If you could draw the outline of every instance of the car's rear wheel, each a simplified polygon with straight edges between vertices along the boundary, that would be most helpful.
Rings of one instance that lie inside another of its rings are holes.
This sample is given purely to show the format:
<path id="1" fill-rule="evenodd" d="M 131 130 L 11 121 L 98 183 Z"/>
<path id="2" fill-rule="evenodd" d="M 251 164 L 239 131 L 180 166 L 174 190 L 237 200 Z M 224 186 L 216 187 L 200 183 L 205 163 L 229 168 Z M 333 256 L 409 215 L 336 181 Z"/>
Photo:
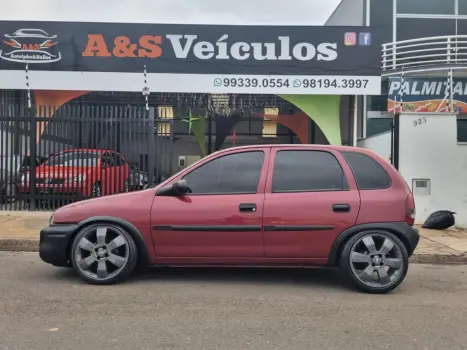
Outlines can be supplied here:
<path id="1" fill-rule="evenodd" d="M 389 232 L 371 231 L 373 232 L 362 232 L 354 236 L 348 241 L 343 249 L 340 261 L 340 266 L 347 280 L 360 291 L 379 294 L 386 293 L 394 289 L 402 283 L 408 271 L 408 254 L 405 245 L 393 234 Z"/>
<path id="2" fill-rule="evenodd" d="M 121 282 L 127 278 L 134 270 L 138 260 L 138 253 L 137 248 L 130 234 L 120 227 L 115 225 L 110 224 L 98 223 L 87 227 L 78 233 L 74 240 L 71 251 L 71 260 L 73 266 L 83 280 L 92 284 L 111 284 Z"/>

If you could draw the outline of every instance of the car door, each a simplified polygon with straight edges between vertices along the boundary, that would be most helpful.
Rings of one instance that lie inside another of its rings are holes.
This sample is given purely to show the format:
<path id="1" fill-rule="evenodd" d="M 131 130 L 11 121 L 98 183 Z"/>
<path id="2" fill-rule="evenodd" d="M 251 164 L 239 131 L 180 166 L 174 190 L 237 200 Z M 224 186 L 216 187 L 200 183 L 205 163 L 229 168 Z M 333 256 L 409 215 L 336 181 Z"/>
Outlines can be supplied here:
<path id="1" fill-rule="evenodd" d="M 113 193 L 112 190 L 112 184 L 113 178 L 112 173 L 113 161 L 110 152 L 106 152 L 102 154 L 101 163 L 100 176 L 101 182 L 101 186 L 103 195 L 108 195 Z"/>
<path id="2" fill-rule="evenodd" d="M 264 210 L 264 241 L 266 257 L 275 258 L 327 258 L 331 246 L 338 234 L 355 224 L 360 206 L 360 196 L 350 169 L 341 154 L 332 150 L 320 149 L 291 149 L 273 149 L 271 156 L 271 169 L 268 174 L 265 197 Z"/>
<path id="3" fill-rule="evenodd" d="M 207 262 L 211 259 L 228 262 L 233 258 L 259 258 L 264 256 L 262 234 L 262 219 L 265 184 L 270 148 L 261 148 L 232 153 L 227 152 L 204 161 L 186 170 L 169 183 L 169 185 L 181 179 L 185 180 L 193 193 L 177 197 L 156 196 L 151 211 L 151 223 L 156 254 L 160 258 L 170 258 L 197 259 L 201 262 Z"/>
<path id="4" fill-rule="evenodd" d="M 113 174 L 113 193 L 118 193 L 123 192 L 124 184 L 125 180 L 124 171 L 124 163 L 121 157 L 118 153 L 114 152 L 111 153 L 113 164 L 112 170 Z"/>

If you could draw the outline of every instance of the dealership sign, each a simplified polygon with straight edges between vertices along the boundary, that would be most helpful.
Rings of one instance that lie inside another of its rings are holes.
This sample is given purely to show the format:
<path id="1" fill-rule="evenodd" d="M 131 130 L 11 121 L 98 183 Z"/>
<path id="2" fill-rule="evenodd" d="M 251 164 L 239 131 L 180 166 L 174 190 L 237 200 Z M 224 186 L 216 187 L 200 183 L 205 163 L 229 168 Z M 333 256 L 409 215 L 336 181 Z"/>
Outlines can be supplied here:
<path id="1" fill-rule="evenodd" d="M 261 93 L 282 94 L 380 94 L 380 44 L 379 31 L 366 27 L 306 26 L 230 26 L 208 25 L 140 24 L 37 22 L 2 21 L 0 25 L 0 89 L 25 89 L 25 67 L 29 69 L 29 81 L 31 89 L 60 90 L 122 91 L 141 91 L 144 87 L 143 70 L 147 70 L 147 85 L 151 92 Z"/>
<path id="2" fill-rule="evenodd" d="M 433 113 L 467 113 L 467 79 L 454 79 L 451 85 L 447 78 L 405 78 L 402 82 L 401 78 L 395 77 L 389 79 L 388 103 L 387 108 L 389 112 L 400 111 L 398 112 Z M 450 92 L 452 88 L 452 101 Z"/>

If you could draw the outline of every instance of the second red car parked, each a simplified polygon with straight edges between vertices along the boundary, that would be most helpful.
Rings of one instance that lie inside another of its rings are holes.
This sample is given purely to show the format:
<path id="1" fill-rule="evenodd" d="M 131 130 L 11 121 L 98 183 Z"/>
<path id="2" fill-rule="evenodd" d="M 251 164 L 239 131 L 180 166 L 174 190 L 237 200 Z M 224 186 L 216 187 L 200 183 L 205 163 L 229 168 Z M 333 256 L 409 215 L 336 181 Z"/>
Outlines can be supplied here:
<path id="1" fill-rule="evenodd" d="M 51 220 L 51 226 L 41 231 L 40 256 L 45 262 L 58 266 L 73 266 L 85 281 L 96 284 L 108 284 L 123 280 L 132 272 L 138 263 L 146 265 L 289 266 L 339 266 L 348 280 L 360 290 L 373 293 L 384 293 L 396 288 L 405 278 L 408 268 L 408 259 L 418 244 L 419 236 L 417 229 L 413 228 L 415 211 L 413 196 L 401 175 L 385 160 L 368 150 L 359 148 L 309 145 L 269 145 L 231 148 L 212 154 L 172 177 L 155 188 L 139 192 L 107 197 L 76 203 L 57 210 Z"/>
<path id="2" fill-rule="evenodd" d="M 120 154 L 112 150 L 94 149 L 69 149 L 61 152 L 52 156 L 35 168 L 36 182 L 36 194 L 75 194 L 84 197 L 97 197 L 124 192 L 128 192 L 129 182 L 129 166 Z M 30 183 L 29 178 L 29 173 L 25 173 L 21 180 L 21 184 L 18 189 L 19 193 L 29 192 Z"/>

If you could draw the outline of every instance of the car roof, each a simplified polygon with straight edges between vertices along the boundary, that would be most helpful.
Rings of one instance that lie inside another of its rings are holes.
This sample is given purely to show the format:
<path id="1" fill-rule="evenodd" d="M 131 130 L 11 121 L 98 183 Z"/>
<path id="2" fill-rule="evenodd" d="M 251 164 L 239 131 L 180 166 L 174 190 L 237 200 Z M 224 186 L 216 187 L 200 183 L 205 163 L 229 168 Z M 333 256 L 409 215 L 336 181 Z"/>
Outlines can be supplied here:
<path id="1" fill-rule="evenodd" d="M 324 150 L 328 150 L 332 149 L 337 151 L 352 152 L 373 153 L 371 150 L 364 148 L 352 146 L 325 145 L 316 144 L 267 144 L 263 145 L 256 145 L 238 146 L 225 149 L 218 151 L 219 153 L 228 152 L 235 150 L 243 150 L 263 148 L 277 148 L 281 149 L 294 148 L 300 148 L 304 149 L 317 150 L 321 149 Z"/>
<path id="2" fill-rule="evenodd" d="M 76 148 L 72 149 L 66 149 L 58 153 L 80 152 L 87 153 L 102 153 L 106 152 L 117 153 L 119 152 L 113 150 L 107 149 L 93 149 L 79 148 Z"/>

